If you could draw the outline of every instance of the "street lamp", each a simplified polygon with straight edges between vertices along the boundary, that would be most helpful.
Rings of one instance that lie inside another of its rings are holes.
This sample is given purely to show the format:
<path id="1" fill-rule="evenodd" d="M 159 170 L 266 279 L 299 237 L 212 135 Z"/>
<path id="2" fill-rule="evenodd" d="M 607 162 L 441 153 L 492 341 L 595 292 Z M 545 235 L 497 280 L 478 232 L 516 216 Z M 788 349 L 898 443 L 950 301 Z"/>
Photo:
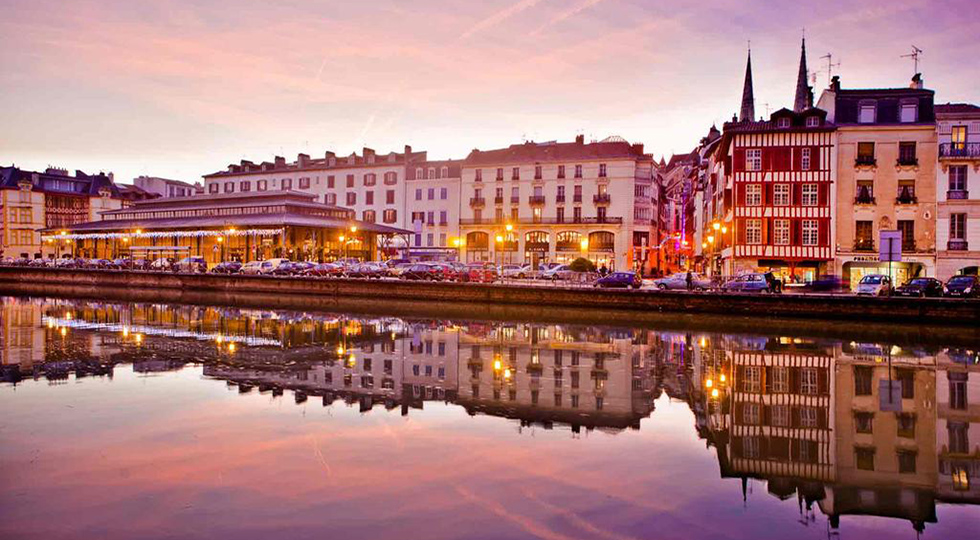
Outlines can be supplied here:
<path id="1" fill-rule="evenodd" d="M 509 223 L 508 222 L 505 226 L 506 231 L 509 232 L 513 231 L 513 225 Z"/>
<path id="2" fill-rule="evenodd" d="M 707 242 L 710 244 L 714 244 L 715 240 L 715 238 L 713 235 L 709 235 L 707 238 Z"/>
<path id="3" fill-rule="evenodd" d="M 712 227 L 715 231 L 717 231 L 721 228 L 721 224 L 720 223 L 716 221 L 717 222 L 713 222 Z"/>

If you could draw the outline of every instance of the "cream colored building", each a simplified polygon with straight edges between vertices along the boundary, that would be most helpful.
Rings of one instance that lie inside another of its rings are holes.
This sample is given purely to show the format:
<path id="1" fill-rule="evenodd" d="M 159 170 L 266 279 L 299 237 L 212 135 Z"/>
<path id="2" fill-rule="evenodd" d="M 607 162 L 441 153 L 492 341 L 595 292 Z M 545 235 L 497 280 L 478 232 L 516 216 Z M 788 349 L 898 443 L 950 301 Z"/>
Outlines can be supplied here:
<path id="1" fill-rule="evenodd" d="M 458 260 L 460 245 L 459 227 L 460 209 L 460 181 L 462 161 L 456 160 L 419 162 L 408 168 L 406 177 L 405 213 L 409 220 L 406 228 L 413 232 L 402 255 L 425 260 Z"/>
<path id="2" fill-rule="evenodd" d="M 657 195 L 653 181 L 653 161 L 640 144 L 632 145 L 618 137 L 588 144 L 579 135 L 573 143 L 525 143 L 490 151 L 474 150 L 464 161 L 462 173 L 460 233 L 463 238 L 463 260 L 470 262 L 486 261 L 501 264 L 536 264 L 548 262 L 567 263 L 579 257 L 585 257 L 610 269 L 629 270 L 652 264 L 650 246 L 656 241 Z"/>
<path id="3" fill-rule="evenodd" d="M 910 88 L 844 90 L 836 77 L 830 88 L 821 95 L 818 107 L 828 112 L 827 121 L 837 125 L 837 166 L 835 226 L 835 270 L 854 286 L 865 274 L 892 272 L 898 284 L 915 276 L 936 276 L 936 169 L 938 149 L 933 106 L 933 91 L 924 89 L 919 78 L 914 79 Z M 879 257 L 880 233 L 887 230 L 899 230 L 903 234 L 901 261 L 890 265 Z"/>
<path id="4" fill-rule="evenodd" d="M 935 105 L 939 148 L 939 165 L 936 170 L 936 188 L 938 205 L 936 229 L 937 237 L 937 277 L 945 281 L 954 275 L 964 273 L 976 274 L 980 265 L 980 107 L 968 104 Z"/>

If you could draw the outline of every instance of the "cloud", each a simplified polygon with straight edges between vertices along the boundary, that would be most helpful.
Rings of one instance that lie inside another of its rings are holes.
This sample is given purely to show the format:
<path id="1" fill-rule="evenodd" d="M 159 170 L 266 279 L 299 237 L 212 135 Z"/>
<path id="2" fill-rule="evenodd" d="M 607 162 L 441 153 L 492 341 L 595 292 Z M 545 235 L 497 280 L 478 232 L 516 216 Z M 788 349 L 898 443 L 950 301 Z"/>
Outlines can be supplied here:
<path id="1" fill-rule="evenodd" d="M 460 39 L 465 40 L 475 34 L 492 27 L 542 2 L 544 0 L 521 0 L 521 1 L 495 13 L 477 23 L 460 35 Z"/>
<path id="2" fill-rule="evenodd" d="M 548 29 L 578 14 L 599 4 L 606 0 L 585 0 L 567 10 L 560 13 L 531 32 L 531 35 L 539 35 Z"/>

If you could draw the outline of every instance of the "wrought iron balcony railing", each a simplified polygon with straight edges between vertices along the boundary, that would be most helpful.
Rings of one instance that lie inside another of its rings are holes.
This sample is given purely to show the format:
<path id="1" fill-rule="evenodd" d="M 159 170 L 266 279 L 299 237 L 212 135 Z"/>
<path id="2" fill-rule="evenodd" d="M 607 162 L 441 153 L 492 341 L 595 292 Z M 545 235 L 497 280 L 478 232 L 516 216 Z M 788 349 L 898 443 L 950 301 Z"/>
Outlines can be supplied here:
<path id="1" fill-rule="evenodd" d="M 965 142 L 961 143 L 942 143 L 939 147 L 939 158 L 967 158 L 980 159 L 980 142 Z"/>

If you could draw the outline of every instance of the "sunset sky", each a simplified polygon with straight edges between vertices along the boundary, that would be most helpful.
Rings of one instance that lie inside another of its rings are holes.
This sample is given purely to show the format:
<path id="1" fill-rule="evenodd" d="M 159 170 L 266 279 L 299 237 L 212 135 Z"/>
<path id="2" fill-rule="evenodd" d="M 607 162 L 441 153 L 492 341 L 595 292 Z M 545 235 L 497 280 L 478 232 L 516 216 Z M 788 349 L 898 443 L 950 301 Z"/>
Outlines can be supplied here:
<path id="1" fill-rule="evenodd" d="M 409 144 L 435 158 L 463 158 L 471 149 L 500 147 L 524 140 L 570 140 L 579 132 L 596 139 L 619 134 L 658 156 L 690 150 L 711 125 L 729 119 L 739 106 L 747 40 L 752 43 L 757 114 L 792 104 L 802 27 L 806 28 L 810 68 L 817 71 L 816 94 L 827 85 L 825 53 L 833 53 L 844 87 L 906 86 L 913 72 L 912 60 L 900 58 L 914 44 L 925 50 L 920 67 L 927 87 L 937 91 L 937 101 L 980 102 L 980 19 L 976 0 L 779 1 L 515 0 L 0 0 L 0 122 L 0 164 L 40 170 L 49 164 L 89 172 L 111 171 L 124 183 L 141 174 L 194 181 L 241 158 L 270 161 L 276 153 L 293 160 L 300 151 L 319 157 L 328 149 L 343 155 L 367 146 L 384 153 Z"/>

